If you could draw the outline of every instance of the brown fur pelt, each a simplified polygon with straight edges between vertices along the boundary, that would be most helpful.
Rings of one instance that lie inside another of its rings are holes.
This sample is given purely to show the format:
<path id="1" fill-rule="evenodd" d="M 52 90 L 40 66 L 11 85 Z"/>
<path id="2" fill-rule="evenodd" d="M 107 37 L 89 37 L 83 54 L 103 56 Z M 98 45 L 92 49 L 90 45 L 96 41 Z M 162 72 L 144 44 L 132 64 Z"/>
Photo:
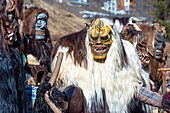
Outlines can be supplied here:
<path id="1" fill-rule="evenodd" d="M 36 40 L 35 37 L 35 28 L 36 16 L 37 18 L 38 14 L 43 13 L 47 14 L 48 17 L 48 12 L 41 8 L 33 7 L 25 10 L 23 14 L 22 26 L 21 30 L 23 34 L 22 34 L 24 42 L 24 53 L 26 56 L 30 54 L 34 56 L 36 59 L 36 60 L 40 62 L 40 64 L 36 66 L 37 65 L 27 65 L 27 71 L 30 71 L 31 75 L 34 76 L 35 79 L 38 78 L 37 75 L 38 77 L 37 73 L 42 72 L 43 72 L 43 80 L 45 75 L 46 76 L 50 70 L 50 65 L 51 61 L 50 58 L 52 47 L 51 39 L 50 34 L 48 30 L 48 27 L 45 31 L 45 38 L 40 40 Z M 41 80 L 39 81 L 43 82 Z M 41 77 L 39 78 L 41 79 Z M 36 70 L 38 71 L 35 71 Z"/>
<path id="2" fill-rule="evenodd" d="M 56 44 L 54 45 L 54 49 L 52 50 L 51 59 L 53 58 L 57 51 L 55 51 L 59 48 L 58 47 L 62 45 L 63 46 L 68 46 L 69 48 L 69 50 L 67 54 L 70 55 L 71 55 L 72 50 L 74 52 L 73 56 L 75 60 L 74 61 L 75 65 L 76 64 L 78 63 L 81 67 L 82 66 L 82 62 L 84 62 L 84 66 L 87 67 L 87 63 L 86 54 L 87 54 L 86 49 L 84 44 L 85 42 L 85 40 L 86 39 L 82 38 L 86 36 L 86 32 L 87 28 L 86 28 L 82 29 L 82 30 L 75 33 L 64 36 L 58 40 Z"/>
<path id="3" fill-rule="evenodd" d="M 22 18 L 23 6 L 24 1 L 22 0 L 8 0 L 8 3 L 6 9 L 7 13 L 9 11 L 15 10 L 15 16 L 16 18 L 20 18 L 21 19 Z"/>
<path id="4" fill-rule="evenodd" d="M 35 40 L 34 33 L 35 35 L 35 24 L 37 15 L 41 13 L 44 13 L 48 15 L 48 12 L 46 10 L 39 8 L 33 7 L 35 8 L 29 8 L 24 11 L 23 18 L 24 18 L 23 20 L 23 24 L 22 31 L 24 35 L 29 37 L 29 43 L 25 44 L 25 52 L 28 54 L 33 54 L 36 58 L 37 56 L 38 60 L 42 60 L 43 62 L 43 58 L 44 59 L 48 60 L 51 53 L 52 47 L 51 41 L 50 34 L 47 28 L 47 31 L 46 29 L 45 35 L 45 39 L 43 40 L 37 41 L 39 40 Z"/>
<path id="5" fill-rule="evenodd" d="M 136 30 L 136 28 L 132 25 L 134 24 L 128 24 L 122 29 L 121 34 L 123 38 L 124 39 L 129 41 L 135 46 L 136 46 L 135 43 L 139 43 L 138 42 L 144 46 L 146 49 L 148 37 L 146 35 L 142 30 Z"/>
<path id="6" fill-rule="evenodd" d="M 23 8 L 24 0 L 16 0 L 17 5 L 18 9 L 17 9 L 19 13 L 19 18 L 21 18 L 22 20 L 23 16 Z"/>
<path id="7" fill-rule="evenodd" d="M 34 34 L 35 36 L 35 24 L 37 15 L 41 13 L 44 13 L 48 15 L 48 12 L 46 10 L 39 8 L 33 7 L 35 8 L 29 8 L 25 10 L 23 16 L 24 14 L 23 18 L 24 18 L 22 22 L 23 22 L 22 31 L 24 36 L 28 36 L 30 40 L 29 40 L 30 42 L 26 44 L 26 48 L 25 48 L 29 55 L 29 53 L 30 53 L 34 55 L 39 59 L 37 60 L 44 58 L 42 57 L 46 58 L 48 56 L 44 56 L 46 55 L 50 55 L 50 52 L 52 48 L 51 40 L 49 30 L 48 32 L 48 28 L 45 33 L 45 38 L 46 39 L 42 40 L 39 41 L 35 40 Z M 39 53 L 43 51 L 41 46 L 43 46 L 45 50 L 44 54 L 43 53 Z"/>
<path id="8" fill-rule="evenodd" d="M 25 11 L 23 13 L 23 24 L 22 31 L 23 33 L 28 35 L 32 37 L 29 37 L 34 39 L 35 29 L 35 24 L 37 15 L 41 13 L 44 13 L 48 15 L 48 13 L 45 9 L 34 7 L 30 7 L 32 8 L 25 9 Z M 51 38 L 49 36 L 49 32 L 47 31 L 46 37 L 49 38 Z"/>

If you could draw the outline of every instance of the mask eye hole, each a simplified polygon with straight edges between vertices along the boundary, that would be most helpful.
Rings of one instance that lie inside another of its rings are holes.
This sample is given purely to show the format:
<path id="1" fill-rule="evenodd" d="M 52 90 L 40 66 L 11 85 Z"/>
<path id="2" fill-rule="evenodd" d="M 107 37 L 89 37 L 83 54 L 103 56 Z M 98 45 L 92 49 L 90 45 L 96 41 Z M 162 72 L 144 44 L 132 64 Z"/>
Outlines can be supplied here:
<path id="1" fill-rule="evenodd" d="M 107 35 L 103 36 L 101 36 L 101 40 L 106 41 L 110 39 L 112 34 L 110 31 Z"/>
<path id="2" fill-rule="evenodd" d="M 107 36 L 103 37 L 100 37 L 102 38 L 100 39 L 105 41 L 109 39 L 109 37 Z"/>
<path id="3" fill-rule="evenodd" d="M 37 23 L 41 23 L 42 21 L 46 21 L 46 20 L 42 18 L 38 18 L 37 21 Z"/>
<path id="4" fill-rule="evenodd" d="M 96 41 L 97 41 L 98 37 L 95 37 L 91 36 L 91 40 Z"/>

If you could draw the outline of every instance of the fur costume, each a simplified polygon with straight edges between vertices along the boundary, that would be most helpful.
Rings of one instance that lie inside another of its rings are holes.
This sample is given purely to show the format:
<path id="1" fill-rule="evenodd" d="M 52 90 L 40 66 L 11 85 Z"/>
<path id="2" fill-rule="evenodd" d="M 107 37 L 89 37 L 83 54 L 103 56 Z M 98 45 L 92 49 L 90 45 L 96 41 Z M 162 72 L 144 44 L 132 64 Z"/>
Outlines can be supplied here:
<path id="1" fill-rule="evenodd" d="M 21 19 L 22 15 L 22 10 L 23 0 L 6 0 L 7 2 L 5 10 L 5 15 L 2 20 L 3 25 L 4 29 L 5 37 L 4 37 L 7 42 L 7 43 L 10 47 L 14 48 L 18 51 L 21 56 L 23 47 L 22 43 L 22 40 L 20 36 L 19 29 L 19 20 Z"/>
<path id="2" fill-rule="evenodd" d="M 1 107 L 0 113 L 26 113 L 26 106 L 24 83 L 25 78 L 24 69 L 22 65 L 22 62 L 19 55 L 18 54 L 14 49 L 9 48 L 9 55 L 5 55 L 4 51 L 1 48 L 0 51 L 0 77 L 1 75 L 0 84 L 0 91 L 1 89 L 0 98 L 1 102 L 0 103 L 0 109 Z"/>
<path id="3" fill-rule="evenodd" d="M 0 20 L 1 21 L 0 26 L 0 77 L 1 75 L 0 84 L 0 113 L 26 113 L 26 112 L 25 93 L 24 88 L 25 75 L 24 70 L 22 63 L 22 61 L 17 51 L 13 48 L 8 46 L 7 40 L 5 40 L 5 35 L 4 22 L 3 24 L 2 19 L 4 20 L 6 15 L 5 14 L 4 10 L 1 9 L 4 7 L 0 7 Z M 6 4 L 6 1 L 3 0 L 4 2 L 3 6 L 4 5 Z M 1 3 L 3 3 L 2 0 Z"/>
<path id="4" fill-rule="evenodd" d="M 149 73 L 150 73 L 150 77 L 153 82 L 155 82 L 155 86 L 156 84 L 158 85 L 154 88 L 158 88 L 154 91 L 157 91 L 162 83 L 162 75 L 163 73 L 158 71 L 159 67 L 160 68 L 166 67 L 167 63 L 167 59 L 166 44 L 166 32 L 165 27 L 162 26 L 157 23 L 153 24 L 129 24 L 125 26 L 121 32 L 123 39 L 130 41 L 137 49 L 138 50 L 138 54 L 142 63 L 142 65 L 143 69 Z"/>
<path id="5" fill-rule="evenodd" d="M 134 95 L 139 91 L 139 87 L 143 85 L 146 86 L 148 85 L 148 74 L 141 69 L 141 64 L 135 49 L 131 43 L 127 41 L 122 40 L 119 34 L 116 30 L 111 21 L 103 18 L 96 19 L 96 20 L 103 23 L 106 27 L 106 29 L 110 32 L 106 32 L 111 36 L 112 43 L 105 59 L 103 62 L 98 62 L 99 59 L 95 60 L 92 53 L 92 48 L 90 47 L 89 40 L 92 35 L 96 36 L 95 35 L 95 31 L 93 31 L 93 23 L 97 21 L 92 21 L 91 25 L 80 31 L 72 34 L 67 35 L 59 39 L 54 48 L 53 54 L 52 56 L 53 60 L 52 65 L 52 72 L 54 69 L 57 58 L 58 52 L 63 52 L 64 54 L 63 60 L 58 77 L 56 81 L 56 86 L 62 91 L 70 85 L 74 85 L 81 88 L 86 101 L 86 105 L 84 111 L 91 113 L 145 113 L 150 112 L 145 110 L 143 105 Z M 103 49 L 98 46 L 93 46 L 94 51 L 100 52 Z M 104 36 L 106 35 L 102 32 Z M 105 39 L 103 36 L 103 41 Z"/>
<path id="6" fill-rule="evenodd" d="M 44 81 L 45 77 L 48 73 L 50 70 L 50 65 L 51 61 L 50 58 L 52 47 L 52 45 L 50 35 L 46 23 L 45 26 L 39 27 L 42 28 L 44 30 L 43 32 L 36 30 L 36 24 L 38 20 L 37 19 L 38 15 L 42 14 L 46 15 L 46 17 L 45 21 L 47 22 L 48 18 L 48 12 L 45 10 L 40 8 L 34 7 L 33 7 L 25 10 L 23 14 L 22 30 L 24 42 L 24 53 L 26 56 L 27 60 L 26 64 L 26 68 L 27 72 L 33 76 L 36 83 L 32 85 L 37 85 L 37 83 L 40 83 Z M 36 39 L 36 31 L 41 34 L 43 39 Z M 41 26 L 40 24 L 39 26 Z"/>
<path id="7" fill-rule="evenodd" d="M 113 17 L 112 19 L 115 25 L 117 30 L 118 30 L 119 33 L 122 31 L 123 27 L 127 25 L 127 24 L 138 23 L 142 22 L 143 21 L 135 17 Z"/>

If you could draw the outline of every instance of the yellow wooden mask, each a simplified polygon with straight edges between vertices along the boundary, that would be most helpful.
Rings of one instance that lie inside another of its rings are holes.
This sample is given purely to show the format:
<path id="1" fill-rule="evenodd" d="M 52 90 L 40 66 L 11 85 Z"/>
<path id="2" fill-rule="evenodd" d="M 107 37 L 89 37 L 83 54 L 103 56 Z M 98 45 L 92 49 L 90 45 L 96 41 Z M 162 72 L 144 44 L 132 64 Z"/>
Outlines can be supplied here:
<path id="1" fill-rule="evenodd" d="M 111 26 L 105 24 L 104 21 L 103 21 L 100 19 L 96 19 L 92 24 L 90 27 L 90 33 L 89 42 L 91 49 L 92 54 L 94 59 L 97 60 L 105 60 L 107 56 L 107 54 L 111 45 L 113 41 L 112 40 L 112 32 L 111 28 L 112 30 Z"/>

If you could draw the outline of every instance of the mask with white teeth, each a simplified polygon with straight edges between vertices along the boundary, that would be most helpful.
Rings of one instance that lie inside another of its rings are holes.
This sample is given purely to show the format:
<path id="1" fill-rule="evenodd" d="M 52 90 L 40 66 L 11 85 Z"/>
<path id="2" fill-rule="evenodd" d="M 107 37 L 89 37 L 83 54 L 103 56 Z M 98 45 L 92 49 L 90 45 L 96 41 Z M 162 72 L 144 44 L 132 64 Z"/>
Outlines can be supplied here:
<path id="1" fill-rule="evenodd" d="M 36 40 L 40 39 L 44 39 L 45 37 L 45 32 L 47 28 L 47 23 L 48 15 L 44 13 L 41 13 L 37 16 L 36 20 L 35 27 L 35 39 L 38 39 Z"/>
<path id="2" fill-rule="evenodd" d="M 10 46 L 14 45 L 12 44 L 17 41 L 16 30 L 14 29 L 15 30 L 11 29 L 7 29 L 6 32 L 6 34 L 5 39 L 8 45 Z"/>
<path id="3" fill-rule="evenodd" d="M 90 27 L 90 33 L 89 42 L 91 49 L 91 50 L 94 60 L 101 61 L 106 59 L 108 51 L 109 51 L 110 47 L 111 46 L 113 41 L 112 38 L 112 31 L 110 26 L 105 24 L 102 20 L 98 19 L 96 19 L 92 24 Z"/>
<path id="4" fill-rule="evenodd" d="M 16 35 L 18 28 L 18 23 L 15 19 L 11 22 L 7 21 L 9 20 L 3 19 L 3 24 L 5 32 L 5 39 L 8 45 L 13 45 L 13 43 L 17 41 L 17 36 Z"/>

